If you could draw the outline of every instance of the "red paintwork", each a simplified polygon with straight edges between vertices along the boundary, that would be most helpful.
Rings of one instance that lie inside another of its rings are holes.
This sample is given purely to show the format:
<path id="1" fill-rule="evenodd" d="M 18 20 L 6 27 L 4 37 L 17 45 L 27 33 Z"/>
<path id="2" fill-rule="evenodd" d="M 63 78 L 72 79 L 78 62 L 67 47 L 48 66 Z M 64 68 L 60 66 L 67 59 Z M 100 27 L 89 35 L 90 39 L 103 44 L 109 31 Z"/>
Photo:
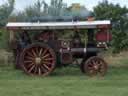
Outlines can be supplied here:
<path id="1" fill-rule="evenodd" d="M 112 39 L 112 34 L 105 29 L 101 29 L 98 33 L 97 31 L 96 38 L 96 40 L 100 42 L 105 42 L 113 40 Z"/>

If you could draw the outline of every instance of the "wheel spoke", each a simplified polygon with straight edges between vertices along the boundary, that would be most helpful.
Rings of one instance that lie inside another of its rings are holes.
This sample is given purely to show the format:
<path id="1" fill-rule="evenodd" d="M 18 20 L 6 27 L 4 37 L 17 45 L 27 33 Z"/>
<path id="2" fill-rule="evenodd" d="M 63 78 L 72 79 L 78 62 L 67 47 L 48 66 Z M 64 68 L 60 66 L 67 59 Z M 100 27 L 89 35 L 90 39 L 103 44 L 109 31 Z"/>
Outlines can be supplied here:
<path id="1" fill-rule="evenodd" d="M 37 55 L 34 50 L 33 48 L 32 50 L 32 55 L 33 53 L 34 57 L 37 57 Z"/>
<path id="2" fill-rule="evenodd" d="M 41 58 L 44 59 L 48 57 L 49 55 L 50 57 L 50 54 L 47 54 Z"/>
<path id="3" fill-rule="evenodd" d="M 32 63 L 32 61 L 27 61 L 29 60 L 25 61 L 23 62 L 25 63 Z"/>
<path id="4" fill-rule="evenodd" d="M 49 71 L 50 71 L 50 68 L 45 64 L 43 64 L 43 67 Z"/>
<path id="5" fill-rule="evenodd" d="M 42 47 L 39 52 L 39 56 L 41 57 L 41 56 L 43 49 Z"/>
<path id="6" fill-rule="evenodd" d="M 38 68 L 38 66 L 35 65 L 34 72 L 34 74 L 36 74 L 38 70 L 37 66 Z"/>
<path id="7" fill-rule="evenodd" d="M 43 61 L 42 64 L 51 65 L 51 63 L 49 62 Z"/>
<path id="8" fill-rule="evenodd" d="M 42 52 L 41 56 L 44 56 L 47 51 L 47 49 L 45 49 L 43 53 Z"/>
<path id="9" fill-rule="evenodd" d="M 35 52 L 37 57 L 39 57 L 39 53 L 38 48 L 39 47 L 35 48 Z"/>
<path id="10" fill-rule="evenodd" d="M 35 64 L 33 63 L 29 64 L 28 63 L 28 67 L 30 67 Z"/>
<path id="11" fill-rule="evenodd" d="M 41 69 L 42 68 L 38 67 L 38 74 L 41 75 Z"/>
<path id="12" fill-rule="evenodd" d="M 46 59 L 43 60 L 46 61 L 55 60 L 52 58 L 48 58 Z"/>
<path id="13" fill-rule="evenodd" d="M 40 69 L 42 69 L 41 72 L 42 70 L 44 74 L 45 73 L 49 71 L 47 70 L 42 66 L 40 66 Z"/>
<path id="14" fill-rule="evenodd" d="M 32 57 L 27 56 L 24 58 L 26 58 L 33 61 L 35 59 Z"/>
<path id="15" fill-rule="evenodd" d="M 103 64 L 102 60 L 101 62 L 100 60 L 98 64 L 100 65 L 98 66 L 100 66 L 104 65 Z"/>
<path id="16" fill-rule="evenodd" d="M 33 65 L 28 71 L 29 73 L 34 69 L 35 65 Z"/>
<path id="17" fill-rule="evenodd" d="M 105 68 L 106 69 L 104 65 L 101 65 L 99 69 L 99 72 L 104 72 Z"/>
<path id="18" fill-rule="evenodd" d="M 96 65 L 96 62 L 94 60 L 92 61 L 93 65 Z"/>
<path id="19" fill-rule="evenodd" d="M 32 54 L 29 52 L 27 52 L 28 55 L 34 58 L 33 54 Z"/>

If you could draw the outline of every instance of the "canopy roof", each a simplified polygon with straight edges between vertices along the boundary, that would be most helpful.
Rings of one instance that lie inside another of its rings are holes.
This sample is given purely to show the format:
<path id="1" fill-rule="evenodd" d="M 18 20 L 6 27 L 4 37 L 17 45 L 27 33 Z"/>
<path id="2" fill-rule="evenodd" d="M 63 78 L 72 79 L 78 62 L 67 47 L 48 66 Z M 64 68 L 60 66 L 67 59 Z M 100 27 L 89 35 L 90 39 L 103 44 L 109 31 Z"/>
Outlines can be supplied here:
<path id="1" fill-rule="evenodd" d="M 46 30 L 50 29 L 48 30 L 59 29 L 75 29 L 73 28 L 82 29 L 95 28 L 99 28 L 99 26 L 107 25 L 108 26 L 112 23 L 108 20 L 103 20 L 105 21 L 85 21 L 71 22 L 35 22 L 37 23 L 33 22 L 35 23 L 30 22 L 26 23 L 28 22 L 10 22 L 6 25 L 7 29 L 11 29 L 24 30 Z"/>

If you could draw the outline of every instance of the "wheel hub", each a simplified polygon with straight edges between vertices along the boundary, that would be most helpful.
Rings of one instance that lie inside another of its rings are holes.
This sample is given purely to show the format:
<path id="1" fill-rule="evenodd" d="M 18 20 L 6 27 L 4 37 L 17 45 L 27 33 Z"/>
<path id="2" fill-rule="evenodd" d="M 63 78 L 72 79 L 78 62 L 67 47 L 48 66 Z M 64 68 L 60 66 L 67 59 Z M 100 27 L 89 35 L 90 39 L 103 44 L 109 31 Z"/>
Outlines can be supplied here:
<path id="1" fill-rule="evenodd" d="M 36 58 L 35 59 L 35 64 L 38 64 L 36 65 L 41 64 L 41 59 L 42 58 L 38 57 Z"/>
<path id="2" fill-rule="evenodd" d="M 99 68 L 96 64 L 94 67 L 95 70 L 98 70 Z"/>

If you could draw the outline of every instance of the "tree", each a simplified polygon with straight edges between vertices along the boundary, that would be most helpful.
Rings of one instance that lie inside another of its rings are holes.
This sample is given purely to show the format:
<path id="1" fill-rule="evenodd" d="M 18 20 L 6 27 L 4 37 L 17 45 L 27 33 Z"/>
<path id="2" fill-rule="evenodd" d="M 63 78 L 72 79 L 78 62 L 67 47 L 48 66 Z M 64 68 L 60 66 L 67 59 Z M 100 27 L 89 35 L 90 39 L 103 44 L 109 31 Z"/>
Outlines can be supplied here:
<path id="1" fill-rule="evenodd" d="M 19 22 L 24 21 L 30 21 L 34 18 L 43 17 L 48 17 L 48 15 L 51 19 L 52 17 L 49 16 L 53 16 L 63 16 L 64 13 L 67 7 L 67 5 L 66 7 L 64 3 L 63 5 L 63 0 L 51 0 L 51 4 L 49 5 L 43 0 L 39 0 L 33 5 L 28 6 L 21 12 L 17 12 L 11 16 L 11 20 L 12 18 L 14 19 L 15 17 L 16 21 L 21 21 Z"/>
<path id="2" fill-rule="evenodd" d="M 30 19 L 34 17 L 41 17 L 43 14 L 42 7 L 44 3 L 42 1 L 38 0 L 34 5 L 29 6 L 26 8 L 25 9 L 24 15 L 25 14 L 26 15 L 26 19 Z"/>
<path id="3" fill-rule="evenodd" d="M 8 0 L 8 2 L 0 6 L 0 28 L 4 27 L 8 21 L 9 18 L 14 9 L 14 6 L 15 0 Z M 0 44 L 1 48 L 7 48 L 7 45 L 6 45 L 8 41 L 8 33 L 4 30 L 1 29 L 0 32 Z M 6 38 L 6 39 L 5 40 L 5 38 Z"/>
<path id="4" fill-rule="evenodd" d="M 94 8 L 94 12 L 96 19 L 103 20 L 111 20 L 112 24 L 112 35 L 113 33 L 112 47 L 114 52 L 118 52 L 125 49 L 128 49 L 128 27 L 127 29 L 128 23 L 128 15 L 127 17 L 128 9 L 126 7 L 122 7 L 118 4 L 114 5 L 115 4 L 110 3 L 106 0 L 102 2 L 101 2 Z"/>
<path id="5" fill-rule="evenodd" d="M 7 22 L 10 15 L 13 11 L 14 10 L 14 6 L 15 0 L 8 0 L 8 2 L 0 6 L 0 27 L 3 27 Z"/>

